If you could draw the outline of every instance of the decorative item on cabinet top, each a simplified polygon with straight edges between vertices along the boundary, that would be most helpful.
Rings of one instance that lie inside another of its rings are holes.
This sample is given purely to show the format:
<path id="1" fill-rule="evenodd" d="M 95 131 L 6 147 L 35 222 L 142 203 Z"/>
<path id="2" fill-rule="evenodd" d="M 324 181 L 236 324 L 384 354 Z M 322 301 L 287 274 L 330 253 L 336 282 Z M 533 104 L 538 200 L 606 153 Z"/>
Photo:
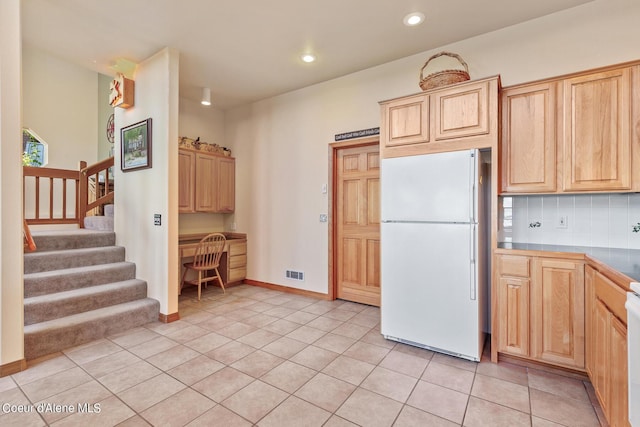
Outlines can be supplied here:
<path id="1" fill-rule="evenodd" d="M 468 65 L 459 55 L 449 52 L 443 51 L 430 57 L 425 63 L 420 72 L 420 80 L 419 85 L 423 91 L 424 91 L 465 81 L 470 80 L 470 76 L 468 72 Z M 452 69 L 435 72 L 423 77 L 423 74 L 425 69 L 431 61 L 442 56 L 448 56 L 456 59 L 461 63 L 465 70 Z"/>
<path id="2" fill-rule="evenodd" d="M 212 144 L 202 141 L 201 142 L 199 137 L 194 140 L 194 139 L 186 137 L 179 137 L 178 140 L 179 144 L 179 148 L 183 148 L 202 151 L 219 154 L 227 156 L 231 156 L 231 150 L 226 147 L 222 147 L 214 143 Z"/>

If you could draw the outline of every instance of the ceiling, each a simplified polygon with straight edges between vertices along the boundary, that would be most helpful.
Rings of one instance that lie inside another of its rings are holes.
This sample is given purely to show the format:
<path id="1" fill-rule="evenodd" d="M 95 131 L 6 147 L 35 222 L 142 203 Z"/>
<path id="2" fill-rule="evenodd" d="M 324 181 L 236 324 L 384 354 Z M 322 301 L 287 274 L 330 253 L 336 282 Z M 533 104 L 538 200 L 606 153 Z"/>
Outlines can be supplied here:
<path id="1" fill-rule="evenodd" d="M 114 64 L 138 63 L 167 46 L 180 51 L 180 96 L 198 101 L 204 87 L 211 88 L 212 106 L 224 109 L 266 98 L 334 78 L 582 4 L 593 0 L 547 0 L 525 1 L 502 0 L 235 0 L 23 0 L 23 44 L 41 49 L 65 60 L 104 74 L 115 75 Z M 404 15 L 418 10 L 426 15 L 425 23 L 416 27 L 406 27 L 402 21 Z M 317 62 L 308 64 L 301 61 L 300 55 L 308 50 L 317 56 Z"/>

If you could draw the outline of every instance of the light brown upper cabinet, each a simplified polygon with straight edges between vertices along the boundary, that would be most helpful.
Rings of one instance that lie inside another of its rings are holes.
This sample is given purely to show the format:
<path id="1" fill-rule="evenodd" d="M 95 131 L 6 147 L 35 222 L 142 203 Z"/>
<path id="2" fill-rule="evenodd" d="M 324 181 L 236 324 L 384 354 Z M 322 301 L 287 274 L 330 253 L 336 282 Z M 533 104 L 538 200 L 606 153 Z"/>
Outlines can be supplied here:
<path id="1" fill-rule="evenodd" d="M 525 193 L 556 192 L 556 82 L 548 82 L 528 86 L 505 89 L 502 93 L 502 126 L 503 132 L 502 147 L 502 188 L 504 192 L 521 192 Z"/>
<path id="2" fill-rule="evenodd" d="M 385 145 L 389 147 L 429 142 L 429 96 L 421 94 L 391 101 L 383 107 L 383 121 L 387 122 L 383 125 Z"/>
<path id="3" fill-rule="evenodd" d="M 502 110 L 501 173 L 501 193 L 560 193 L 640 191 L 640 147 L 631 143 L 640 138 L 640 64 L 626 64 L 505 88 L 501 95 Z"/>
<path id="4" fill-rule="evenodd" d="M 432 93 L 432 100 L 434 116 L 433 130 L 434 134 L 434 140 L 438 141 L 457 138 L 462 138 L 488 134 L 490 130 L 489 81 L 481 81 L 468 84 L 452 86 Z"/>
<path id="5" fill-rule="evenodd" d="M 563 190 L 631 190 L 631 68 L 626 67 L 609 71 L 590 74 L 564 80 L 563 152 L 564 157 Z"/>
<path id="6" fill-rule="evenodd" d="M 232 213 L 235 208 L 235 159 L 206 152 L 191 151 L 180 148 L 179 153 L 179 213 L 201 212 L 220 213 Z"/>
<path id="7" fill-rule="evenodd" d="M 194 185 L 195 187 L 195 151 L 179 150 L 178 159 L 178 182 L 179 186 L 178 207 L 180 213 L 184 213 L 195 212 Z"/>
<path id="8" fill-rule="evenodd" d="M 381 125 L 380 136 L 382 157 L 395 157 L 474 148 L 492 147 L 496 145 L 498 132 L 498 92 L 500 84 L 499 76 L 452 85 L 413 95 L 381 102 Z"/>

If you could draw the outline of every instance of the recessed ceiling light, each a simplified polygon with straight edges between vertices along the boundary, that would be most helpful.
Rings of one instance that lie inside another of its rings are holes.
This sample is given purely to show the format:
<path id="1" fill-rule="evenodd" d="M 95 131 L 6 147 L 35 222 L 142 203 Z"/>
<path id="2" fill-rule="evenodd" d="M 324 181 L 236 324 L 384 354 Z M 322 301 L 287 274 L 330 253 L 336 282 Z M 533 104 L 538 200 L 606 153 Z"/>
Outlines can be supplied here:
<path id="1" fill-rule="evenodd" d="M 407 15 L 403 18 L 403 23 L 407 26 L 415 26 L 420 24 L 424 21 L 425 17 L 424 13 L 416 12 L 415 13 L 411 13 Z"/>
<path id="2" fill-rule="evenodd" d="M 201 104 L 204 106 L 210 106 L 211 104 L 211 96 L 210 89 L 208 88 L 203 88 L 202 95 Z"/>
<path id="3" fill-rule="evenodd" d="M 312 54 L 307 53 L 302 55 L 301 58 L 304 62 L 309 63 L 314 62 L 316 59 L 316 57 Z"/>

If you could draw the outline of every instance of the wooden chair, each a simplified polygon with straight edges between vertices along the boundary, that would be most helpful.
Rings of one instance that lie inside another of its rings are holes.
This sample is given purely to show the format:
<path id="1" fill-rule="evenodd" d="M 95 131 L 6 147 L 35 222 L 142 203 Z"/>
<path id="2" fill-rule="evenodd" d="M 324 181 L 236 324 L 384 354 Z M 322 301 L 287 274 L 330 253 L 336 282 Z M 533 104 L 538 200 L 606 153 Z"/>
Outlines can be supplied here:
<path id="1" fill-rule="evenodd" d="M 203 282 L 206 288 L 208 282 L 217 279 L 224 293 L 226 293 L 223 281 L 218 270 L 220 262 L 226 243 L 226 239 L 224 235 L 220 233 L 213 233 L 204 237 L 199 243 L 194 256 L 193 262 L 188 262 L 183 264 L 185 269 L 181 279 L 180 294 L 185 283 L 198 286 L 198 301 L 201 297 L 201 286 Z M 197 271 L 198 275 L 197 280 L 185 280 L 187 274 L 190 270 Z M 214 270 L 215 275 L 211 276 L 207 276 L 207 271 Z"/>

